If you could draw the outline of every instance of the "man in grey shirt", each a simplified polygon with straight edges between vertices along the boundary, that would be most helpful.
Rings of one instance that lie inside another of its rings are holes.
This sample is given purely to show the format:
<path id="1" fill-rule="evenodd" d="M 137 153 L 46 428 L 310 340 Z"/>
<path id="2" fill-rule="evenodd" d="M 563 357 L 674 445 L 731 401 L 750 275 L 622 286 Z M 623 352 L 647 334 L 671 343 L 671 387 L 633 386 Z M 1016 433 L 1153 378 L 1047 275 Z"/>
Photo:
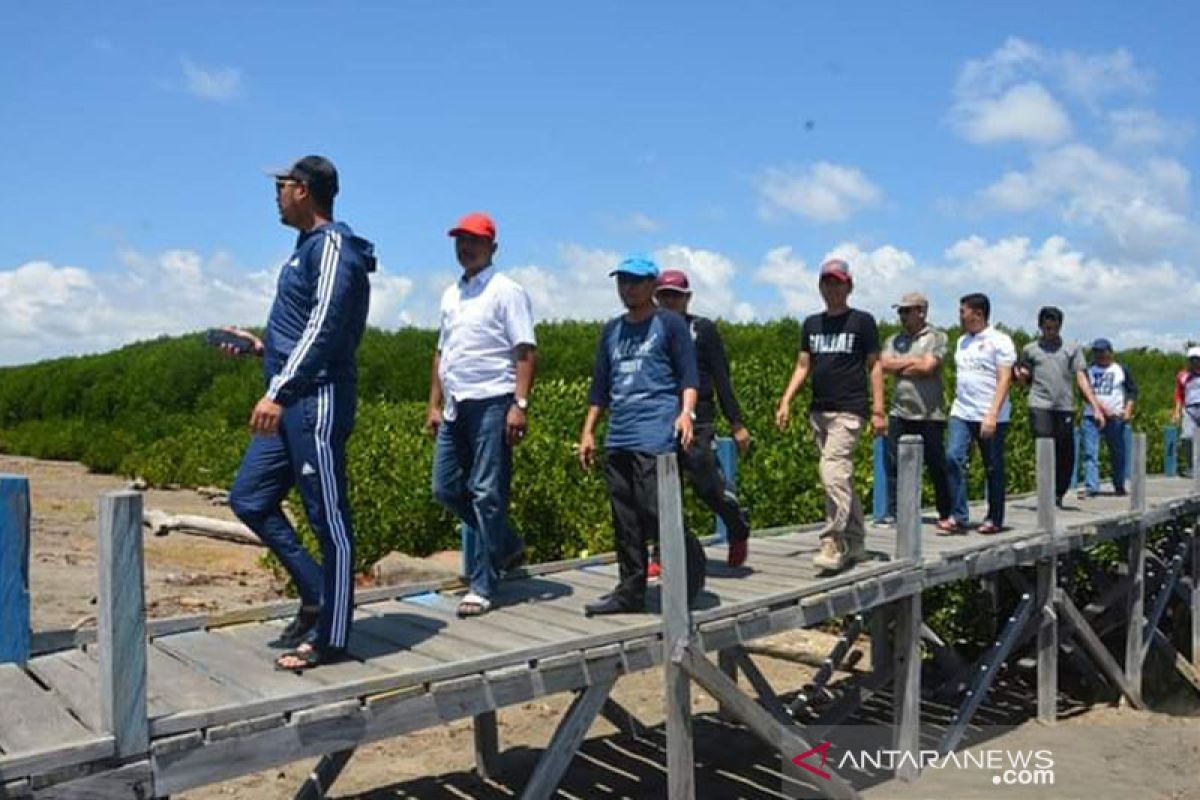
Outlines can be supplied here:
<path id="1" fill-rule="evenodd" d="M 1030 386 L 1029 401 L 1031 427 L 1036 438 L 1050 437 L 1055 441 L 1056 487 L 1056 503 L 1061 505 L 1075 471 L 1074 448 L 1074 424 L 1075 402 L 1074 387 L 1078 386 L 1089 405 L 1103 418 L 1103 413 L 1086 375 L 1087 365 L 1082 347 L 1075 343 L 1065 343 L 1061 337 L 1063 313 L 1058 307 L 1048 306 L 1039 309 L 1038 322 L 1040 337 L 1024 346 L 1013 375 L 1019 381 Z"/>
<path id="2" fill-rule="evenodd" d="M 879 522 L 886 524 L 894 523 L 897 505 L 896 487 L 898 442 L 902 435 L 915 434 L 922 437 L 924 445 L 924 460 L 935 491 L 935 501 L 940 521 L 951 518 L 951 500 L 945 465 L 944 434 L 946 426 L 942 373 L 942 369 L 948 346 L 946 332 L 927 324 L 928 300 L 922 293 L 907 293 L 896 306 L 903 330 L 888 338 L 882 350 L 881 363 L 884 372 L 895 377 L 887 429 L 886 455 L 888 516 Z"/>

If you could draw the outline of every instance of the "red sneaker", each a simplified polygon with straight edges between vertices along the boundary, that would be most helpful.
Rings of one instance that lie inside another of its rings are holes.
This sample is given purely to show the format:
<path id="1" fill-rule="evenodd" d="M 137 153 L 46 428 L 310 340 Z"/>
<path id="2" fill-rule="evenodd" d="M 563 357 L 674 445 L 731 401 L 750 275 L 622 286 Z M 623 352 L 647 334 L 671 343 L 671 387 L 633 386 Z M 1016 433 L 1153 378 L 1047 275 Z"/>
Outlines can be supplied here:
<path id="1" fill-rule="evenodd" d="M 727 561 L 727 566 L 734 568 L 739 567 L 745 563 L 748 553 L 748 539 L 731 541 L 728 546 Z"/>
<path id="2" fill-rule="evenodd" d="M 661 572 L 661 566 L 658 560 L 652 559 L 649 563 L 647 570 L 647 577 L 650 579 L 659 579 Z"/>

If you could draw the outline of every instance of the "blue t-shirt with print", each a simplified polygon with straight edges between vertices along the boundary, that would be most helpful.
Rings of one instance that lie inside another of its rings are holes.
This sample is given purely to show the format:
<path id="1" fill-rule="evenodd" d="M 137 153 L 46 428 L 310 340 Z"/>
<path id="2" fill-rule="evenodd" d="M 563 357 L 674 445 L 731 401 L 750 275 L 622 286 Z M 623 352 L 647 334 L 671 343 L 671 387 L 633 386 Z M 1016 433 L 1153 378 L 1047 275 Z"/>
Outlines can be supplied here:
<path id="1" fill-rule="evenodd" d="M 604 327 L 596 353 L 589 399 L 591 405 L 609 408 L 609 419 L 605 443 L 606 449 L 644 452 L 657 454 L 671 452 L 675 449 L 674 422 L 680 410 L 680 393 L 687 388 L 696 388 L 698 383 L 695 350 L 686 322 L 680 315 L 661 309 L 647 319 L 637 323 L 628 322 L 621 316 L 609 321 Z"/>

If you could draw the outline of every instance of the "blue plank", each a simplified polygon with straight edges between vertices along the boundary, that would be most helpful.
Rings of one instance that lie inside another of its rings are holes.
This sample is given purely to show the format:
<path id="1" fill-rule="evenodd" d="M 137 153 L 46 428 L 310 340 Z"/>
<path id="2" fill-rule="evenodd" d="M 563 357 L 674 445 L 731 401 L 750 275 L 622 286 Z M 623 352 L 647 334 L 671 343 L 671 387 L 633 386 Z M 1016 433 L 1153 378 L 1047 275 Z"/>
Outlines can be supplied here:
<path id="1" fill-rule="evenodd" d="M 0 663 L 9 662 L 24 663 L 29 659 L 30 645 L 30 607 L 29 588 L 30 521 L 29 485 L 26 476 L 0 475 Z"/>
<path id="2" fill-rule="evenodd" d="M 1178 477 L 1178 429 L 1173 425 L 1166 425 L 1163 430 L 1164 442 L 1164 474 L 1169 477 Z"/>
<path id="3" fill-rule="evenodd" d="M 873 443 L 873 518 L 877 521 L 881 520 L 887 516 L 887 482 L 888 478 L 886 468 L 886 438 L 881 436 L 875 436 Z"/>

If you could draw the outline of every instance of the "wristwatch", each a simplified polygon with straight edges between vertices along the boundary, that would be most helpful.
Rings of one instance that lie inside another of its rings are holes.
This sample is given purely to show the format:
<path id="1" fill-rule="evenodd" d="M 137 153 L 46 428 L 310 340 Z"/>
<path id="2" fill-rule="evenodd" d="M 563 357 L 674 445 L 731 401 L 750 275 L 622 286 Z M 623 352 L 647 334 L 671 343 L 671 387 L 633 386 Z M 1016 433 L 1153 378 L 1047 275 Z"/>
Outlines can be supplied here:
<path id="1" fill-rule="evenodd" d="M 527 411 L 529 404 L 528 398 L 519 397 L 514 398 L 514 403 L 517 408 L 523 411 Z"/>

